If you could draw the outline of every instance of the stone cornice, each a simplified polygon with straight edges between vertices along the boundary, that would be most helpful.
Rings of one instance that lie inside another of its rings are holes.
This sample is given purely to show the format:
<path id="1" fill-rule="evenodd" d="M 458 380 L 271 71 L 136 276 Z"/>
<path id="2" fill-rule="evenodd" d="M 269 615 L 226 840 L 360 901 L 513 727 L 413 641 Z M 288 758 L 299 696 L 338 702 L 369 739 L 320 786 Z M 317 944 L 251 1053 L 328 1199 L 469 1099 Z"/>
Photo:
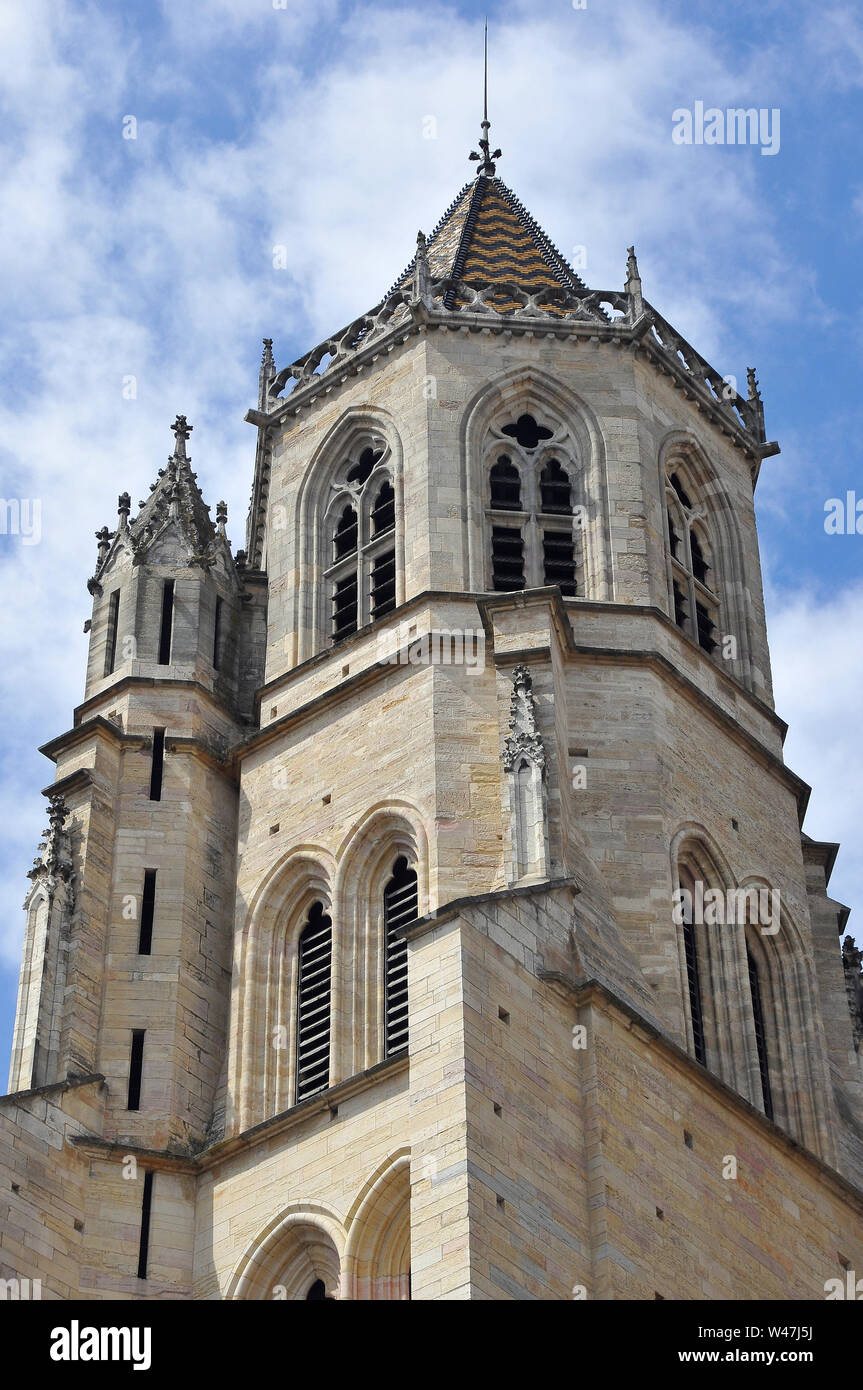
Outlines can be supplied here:
<path id="1" fill-rule="evenodd" d="M 47 798 L 58 794 L 65 798 L 78 791 L 85 790 L 94 784 L 95 780 L 92 770 L 87 768 L 80 768 L 66 776 L 43 788 L 41 794 Z"/>
<path id="2" fill-rule="evenodd" d="M 803 823 L 811 788 L 697 684 L 662 653 L 654 649 L 616 648 L 576 642 L 570 624 L 560 622 L 560 614 L 575 611 L 576 603 L 567 611 L 556 587 L 538 590 L 480 596 L 476 598 L 488 636 L 492 637 L 492 626 L 487 620 L 487 614 L 496 607 L 523 607 L 529 602 L 551 597 L 553 608 L 557 610 L 555 626 L 566 651 L 578 659 L 616 665 L 648 665 L 689 695 L 697 705 L 769 770 L 787 785 L 797 801 L 799 825 Z M 721 680 L 729 684 L 738 698 L 745 698 L 758 713 L 775 727 L 784 741 L 788 726 L 773 710 L 703 654 L 697 644 L 677 627 L 666 614 L 656 607 L 578 601 L 578 606 L 604 612 L 615 611 L 629 615 L 648 614 L 658 620 L 705 661 Z M 540 656 L 551 659 L 548 645 L 495 652 L 495 663 L 501 666 L 526 664 Z"/>
<path id="3" fill-rule="evenodd" d="M 641 296 L 640 279 L 621 291 L 559 290 L 498 282 L 467 282 L 451 277 L 429 282 L 423 290 L 413 284 L 398 284 L 382 302 L 293 363 L 268 378 L 257 405 L 244 417 L 259 430 L 247 542 L 252 563 L 258 563 L 270 466 L 272 431 L 378 363 L 413 338 L 431 331 L 501 335 L 506 338 L 583 340 L 632 352 L 644 358 L 747 457 L 754 490 L 763 458 L 779 453 L 779 444 L 765 438 L 763 404 L 752 372 L 748 400 L 737 392 L 731 377 L 723 377 Z M 502 294 L 521 306 L 501 312 L 494 303 Z M 298 383 L 286 398 L 278 395 L 292 379 Z"/>
<path id="4" fill-rule="evenodd" d="M 422 937 L 471 910 L 475 908 L 567 888 L 574 896 L 582 892 L 576 876 L 560 876 L 552 879 L 539 879 L 534 882 L 517 884 L 475 895 L 467 895 L 447 902 L 413 922 L 397 930 L 394 935 L 409 941 Z"/>
<path id="5" fill-rule="evenodd" d="M 76 721 L 74 727 L 39 747 L 38 751 L 55 763 L 59 754 L 89 740 L 94 736 L 101 736 L 121 747 L 148 747 L 151 740 L 148 734 L 127 732 L 101 714 L 80 723 Z"/>
<path id="6" fill-rule="evenodd" d="M 211 705 L 225 715 L 230 724 L 237 725 L 239 721 L 236 714 L 223 698 L 197 680 L 186 678 L 161 678 L 139 675 L 128 675 L 78 705 L 73 712 L 73 722 L 77 726 L 90 710 L 106 701 L 131 688 L 184 688 L 193 690 L 209 701 Z"/>
<path id="7" fill-rule="evenodd" d="M 81 723 L 40 747 L 39 751 L 55 763 L 61 753 L 89 740 L 95 736 L 104 737 L 122 749 L 147 749 L 153 744 L 150 732 L 125 731 L 103 716 L 98 715 Z M 215 748 L 204 739 L 196 736 L 173 735 L 168 733 L 166 737 L 166 751 L 171 754 L 196 757 L 211 769 L 236 780 L 237 774 L 232 747 L 223 752 Z M 92 769 L 81 768 L 43 789 L 43 794 L 48 796 L 58 792 L 65 793 L 82 789 L 95 782 Z"/>
<path id="8" fill-rule="evenodd" d="M 291 1130 L 311 1117 L 333 1110 L 343 1101 L 370 1089 L 381 1081 L 409 1072 L 409 1058 L 406 1052 L 387 1059 L 264 1121 L 237 1135 L 231 1136 L 195 1153 L 177 1154 L 164 1150 L 155 1150 L 94 1136 L 80 1136 L 71 1140 L 77 1149 L 97 1158 L 120 1162 L 132 1155 L 148 1168 L 197 1175 L 239 1153 L 247 1151 Z"/>
<path id="9" fill-rule="evenodd" d="M 557 971 L 538 970 L 537 978 L 579 1008 L 596 1007 L 609 1016 L 617 1014 L 634 1037 L 661 1053 L 673 1065 L 760 1128 L 770 1141 L 781 1146 L 787 1153 L 802 1160 L 844 1200 L 849 1200 L 863 1213 L 863 1192 L 844 1176 L 804 1146 L 706 1068 L 599 980 L 574 978 Z M 334 1108 L 342 1101 L 373 1087 L 378 1081 L 409 1072 L 409 1057 L 407 1053 L 384 1061 L 275 1116 L 194 1155 L 185 1156 L 86 1135 L 69 1137 L 76 1150 L 93 1158 L 121 1162 L 131 1154 L 148 1168 L 197 1176 L 241 1152 L 247 1151 L 286 1133 L 309 1118 Z M 408 929 L 404 934 L 409 940 L 458 915 L 460 905 L 479 905 L 493 900 L 561 887 L 575 887 L 575 879 L 564 878 L 451 902 Z M 105 1080 L 102 1075 L 92 1075 L 2 1097 L 0 1103 L 18 1101 Z"/>
<path id="10" fill-rule="evenodd" d="M 637 306 L 630 295 L 613 290 L 560 296 L 560 309 L 543 313 L 538 301 L 554 297 L 546 290 L 527 295 L 519 286 L 494 283 L 487 286 L 447 279 L 433 283 L 427 299 L 413 299 L 408 289 L 397 290 L 383 303 L 273 377 L 273 388 L 280 392 L 292 377 L 298 382 L 286 399 L 272 398 L 268 408 L 248 410 L 246 420 L 265 430 L 279 424 L 375 363 L 414 336 L 431 329 L 469 333 L 492 333 L 533 338 L 575 338 L 627 347 L 643 355 L 737 446 L 744 450 L 754 464 L 779 451 L 777 444 L 760 438 L 753 403 L 745 401 L 645 300 Z M 505 292 L 527 301 L 521 311 L 497 313 L 485 297 Z M 469 301 L 467 308 L 449 309 L 443 306 L 453 294 Z M 611 318 L 603 311 L 606 304 L 621 317 Z M 326 357 L 331 358 L 322 371 L 317 370 Z"/>
<path id="11" fill-rule="evenodd" d="M 409 1072 L 409 1056 L 406 1052 L 384 1060 L 360 1073 L 346 1079 L 237 1135 L 218 1142 L 201 1154 L 199 1160 L 202 1169 L 208 1168 L 239 1152 L 252 1148 L 292 1129 L 312 1116 L 324 1113 L 338 1104 L 375 1086 L 380 1081 Z"/>
<path id="12" fill-rule="evenodd" d="M 70 1137 L 69 1143 L 79 1152 L 92 1159 L 120 1162 L 132 1157 L 148 1170 L 170 1172 L 196 1176 L 201 1169 L 195 1159 L 173 1154 L 169 1151 L 147 1149 L 133 1144 L 124 1144 L 96 1136 L 82 1135 Z"/>
<path id="13" fill-rule="evenodd" d="M 165 739 L 165 751 L 170 754 L 191 756 L 196 758 L 211 770 L 230 776 L 235 780 L 237 779 L 236 766 L 231 752 L 226 752 L 223 756 L 203 739 L 193 736 L 172 735 L 168 732 Z"/>
<path id="14" fill-rule="evenodd" d="M 385 631 L 379 621 L 367 623 L 349 636 L 315 654 L 296 666 L 289 669 L 258 688 L 255 694 L 255 708 L 258 713 L 265 699 L 271 697 L 274 691 L 279 691 L 303 678 L 308 672 L 326 664 L 335 658 L 342 661 L 357 647 L 361 648 L 365 639 L 376 630 Z M 478 596 L 457 591 L 437 590 L 427 590 L 407 600 L 387 616 L 387 621 L 397 618 L 401 621 L 414 610 L 434 603 L 451 601 L 457 604 L 466 598 L 473 602 Z M 389 662 L 376 662 L 374 668 L 396 664 Z M 411 639 L 402 650 L 407 651 L 417 639 Z M 344 682 L 346 686 L 351 685 L 355 678 L 351 677 Z"/>
<path id="15" fill-rule="evenodd" d="M 823 868 L 825 877 L 825 887 L 828 886 L 840 847 L 839 842 L 817 842 L 804 833 L 801 837 L 804 862 L 818 864 Z"/>
<path id="16" fill-rule="evenodd" d="M 576 643 L 567 616 L 581 608 L 605 614 L 651 616 L 688 645 L 739 698 L 745 699 L 758 714 L 774 726 L 783 739 L 788 726 L 765 704 L 729 674 L 719 668 L 657 607 L 574 600 L 566 607 L 556 586 L 505 594 L 451 593 L 447 591 L 427 591 L 392 612 L 389 619 L 398 619 L 413 608 L 435 602 L 475 603 L 489 637 L 493 631 L 487 615 L 496 607 L 523 607 L 532 603 L 552 604 L 552 622 L 564 648 L 573 658 L 610 664 L 647 665 L 681 689 L 709 716 L 786 785 L 795 798 L 801 825 L 812 789 L 685 673 L 679 670 L 665 655 L 654 649 L 628 649 Z M 396 663 L 376 660 L 357 673 L 345 678 L 256 732 L 234 750 L 238 762 L 304 721 L 309 714 L 320 711 L 381 678 Z M 314 667 L 333 661 L 334 666 L 372 630 L 370 625 L 336 648 L 329 648 L 258 690 L 257 700 L 293 684 Z M 495 653 L 496 665 L 527 663 L 549 653 L 547 645 Z M 406 653 L 416 639 L 404 645 Z"/>
<path id="17" fill-rule="evenodd" d="M 105 1076 L 100 1073 L 91 1073 L 83 1075 L 68 1074 L 63 1080 L 33 1088 L 11 1092 L 5 1095 L 0 1095 L 0 1104 L 11 1102 L 16 1104 L 34 1097 L 47 1097 L 57 1092 L 67 1092 L 85 1087 L 94 1084 L 101 1088 L 106 1082 Z"/>

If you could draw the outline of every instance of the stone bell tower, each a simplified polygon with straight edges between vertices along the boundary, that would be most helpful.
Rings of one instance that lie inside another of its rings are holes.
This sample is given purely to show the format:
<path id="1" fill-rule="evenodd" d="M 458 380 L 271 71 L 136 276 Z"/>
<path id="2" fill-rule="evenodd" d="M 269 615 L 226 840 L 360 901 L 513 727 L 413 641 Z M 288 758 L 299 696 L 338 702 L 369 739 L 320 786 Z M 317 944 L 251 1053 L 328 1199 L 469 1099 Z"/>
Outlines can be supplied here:
<path id="1" fill-rule="evenodd" d="M 633 247 L 620 290 L 589 289 L 498 175 L 486 117 L 473 177 L 378 305 L 296 361 L 280 368 L 266 339 L 254 409 L 257 444 L 245 551 L 231 554 L 221 503 L 213 525 L 185 452 L 190 427 L 178 416 L 173 454 L 133 521 L 123 493 L 116 531 L 100 531 L 86 692 L 71 729 L 43 749 L 57 765 L 47 838 L 33 871 L 11 1089 L 0 1105 L 0 1165 L 15 1187 L 0 1194 L 0 1275 L 42 1276 L 53 1297 L 260 1299 L 809 1299 L 863 1260 L 863 1068 L 859 950 L 839 947 L 848 912 L 827 893 L 836 848 L 801 835 L 808 789 L 783 761 L 784 724 L 774 709 L 753 500 L 761 463 L 774 453 L 754 372 L 743 397 L 646 300 Z M 62 1182 L 70 1228 L 47 1221 L 55 1181 Z"/>

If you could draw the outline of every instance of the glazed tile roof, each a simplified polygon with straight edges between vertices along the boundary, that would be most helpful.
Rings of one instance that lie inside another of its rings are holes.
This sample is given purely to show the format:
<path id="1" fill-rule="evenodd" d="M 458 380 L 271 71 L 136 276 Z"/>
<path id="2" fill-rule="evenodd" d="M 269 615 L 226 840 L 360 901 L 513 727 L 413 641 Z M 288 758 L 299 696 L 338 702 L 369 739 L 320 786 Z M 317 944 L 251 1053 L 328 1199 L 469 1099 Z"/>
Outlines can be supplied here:
<path id="1" fill-rule="evenodd" d="M 584 291 L 586 287 L 513 193 L 499 178 L 481 175 L 463 188 L 430 237 L 427 245 L 429 268 L 434 279 L 453 278 L 472 284 L 517 284 L 521 289 L 534 291 L 545 286 L 570 293 Z M 496 307 L 502 310 L 519 306 L 502 294 Z M 414 269 L 413 261 L 393 288 L 406 284 Z"/>

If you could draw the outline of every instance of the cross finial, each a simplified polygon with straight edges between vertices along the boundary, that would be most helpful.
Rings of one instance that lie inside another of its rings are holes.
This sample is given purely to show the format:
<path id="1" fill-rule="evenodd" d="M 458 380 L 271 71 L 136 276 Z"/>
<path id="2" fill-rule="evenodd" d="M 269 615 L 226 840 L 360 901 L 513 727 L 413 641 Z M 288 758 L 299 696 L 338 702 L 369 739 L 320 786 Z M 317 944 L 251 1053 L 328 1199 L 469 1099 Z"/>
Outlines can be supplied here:
<path id="1" fill-rule="evenodd" d="M 186 459 L 186 454 L 185 445 L 192 431 L 193 427 L 188 424 L 185 415 L 177 415 L 174 423 L 171 428 L 175 436 L 175 441 L 174 458 L 181 459 Z"/>
<path id="2" fill-rule="evenodd" d="M 486 18 L 484 30 L 484 68 L 483 91 L 483 119 L 481 123 L 482 134 L 479 143 L 480 153 L 472 151 L 469 156 L 470 161 L 479 161 L 478 175 L 495 176 L 496 166 L 494 161 L 501 157 L 502 152 L 499 148 L 491 151 L 488 135 L 490 124 L 488 117 L 488 24 Z"/>

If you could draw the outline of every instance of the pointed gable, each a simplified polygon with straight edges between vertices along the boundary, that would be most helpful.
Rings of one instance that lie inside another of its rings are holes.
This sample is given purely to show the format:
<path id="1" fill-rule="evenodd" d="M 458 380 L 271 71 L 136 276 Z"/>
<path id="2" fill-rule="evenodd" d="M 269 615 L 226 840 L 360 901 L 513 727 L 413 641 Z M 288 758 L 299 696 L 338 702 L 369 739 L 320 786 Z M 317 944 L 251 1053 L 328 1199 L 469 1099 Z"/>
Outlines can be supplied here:
<path id="1" fill-rule="evenodd" d="M 172 428 L 176 439 L 175 449 L 165 469 L 159 471 L 158 479 L 148 499 L 142 503 L 129 531 L 132 548 L 138 551 L 146 550 L 172 519 L 184 533 L 194 557 L 204 556 L 210 549 L 216 537 L 215 527 L 186 455 L 185 444 L 192 427 L 188 426 L 185 416 L 178 416 Z"/>
<path id="2" fill-rule="evenodd" d="M 175 435 L 175 448 L 165 468 L 160 470 L 147 499 L 140 502 L 138 514 L 130 521 L 131 504 L 128 492 L 121 494 L 118 507 L 119 525 L 113 533 L 104 526 L 98 534 L 98 561 L 94 576 L 87 584 L 91 592 L 97 592 L 101 582 L 124 554 L 136 564 L 146 559 L 153 563 L 179 563 L 181 554 L 184 562 L 209 567 L 221 554 L 229 571 L 234 568 L 225 530 L 227 512 L 224 502 L 217 505 L 217 524 L 213 522 L 186 453 L 185 445 L 191 431 L 185 416 L 178 416 L 172 428 Z"/>

